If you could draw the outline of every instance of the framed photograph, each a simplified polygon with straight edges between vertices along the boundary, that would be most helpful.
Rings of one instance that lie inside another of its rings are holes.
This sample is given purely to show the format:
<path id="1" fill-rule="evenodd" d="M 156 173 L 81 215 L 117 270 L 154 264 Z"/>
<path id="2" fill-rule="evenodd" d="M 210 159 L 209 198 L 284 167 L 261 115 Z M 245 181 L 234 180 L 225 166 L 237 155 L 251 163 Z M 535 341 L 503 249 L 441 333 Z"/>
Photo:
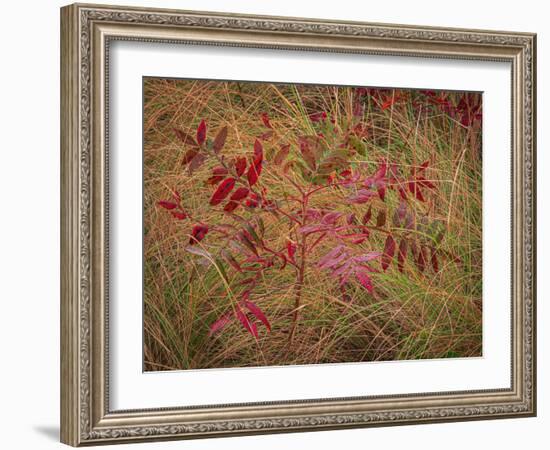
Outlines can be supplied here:
<path id="1" fill-rule="evenodd" d="M 77 4 L 61 8 L 62 317 L 61 440 L 73 446 L 129 442 L 529 416 L 536 415 L 535 290 L 535 137 L 536 35 L 528 33 L 436 28 Z"/>

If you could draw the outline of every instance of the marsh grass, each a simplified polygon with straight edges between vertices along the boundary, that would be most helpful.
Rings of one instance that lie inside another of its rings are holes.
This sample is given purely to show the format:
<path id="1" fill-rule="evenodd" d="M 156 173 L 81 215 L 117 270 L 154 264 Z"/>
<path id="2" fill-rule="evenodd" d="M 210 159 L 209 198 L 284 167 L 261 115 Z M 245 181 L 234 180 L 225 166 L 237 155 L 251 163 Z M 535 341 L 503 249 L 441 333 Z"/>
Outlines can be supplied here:
<path id="1" fill-rule="evenodd" d="M 273 326 L 271 332 L 262 327 L 257 340 L 235 321 L 214 336 L 209 335 L 211 324 L 228 310 L 228 287 L 236 285 L 239 275 L 219 259 L 212 265 L 186 251 L 192 220 L 176 221 L 156 204 L 175 190 L 180 192 L 187 209 L 206 223 L 218 223 L 230 220 L 208 204 L 213 188 L 204 184 L 215 164 L 208 160 L 191 174 L 180 162 L 187 149 L 174 137 L 173 128 L 183 129 L 193 136 L 200 120 L 206 118 L 210 131 L 228 126 L 228 137 L 222 154 L 229 157 L 251 151 L 255 137 L 267 131 L 259 119 L 261 113 L 268 112 L 275 136 L 263 143 L 267 159 L 262 177 L 272 196 L 280 199 L 291 194 L 292 188 L 269 163 L 282 143 L 296 143 L 297 136 L 316 133 L 316 126 L 310 119 L 311 111 L 325 111 L 339 123 L 353 116 L 353 89 L 345 87 L 305 86 L 148 78 L 144 82 L 144 358 L 146 371 L 162 370 L 440 358 L 481 356 L 482 346 L 482 307 L 481 132 L 479 123 L 467 126 L 435 108 L 429 111 L 416 108 L 411 101 L 397 102 L 383 111 L 373 95 L 368 98 L 363 119 L 368 126 L 365 156 L 357 155 L 352 164 L 365 163 L 374 167 L 382 157 L 397 161 L 403 169 L 430 159 L 429 178 L 436 181 L 438 189 L 424 203 L 412 202 L 416 214 L 444 223 L 446 231 L 440 250 L 453 257 L 440 258 L 437 274 L 430 266 L 422 273 L 408 257 L 402 273 L 395 264 L 373 275 L 375 288 L 371 295 L 359 285 L 352 285 L 347 292 L 352 301 L 344 301 L 336 282 L 314 265 L 306 266 L 299 318 L 290 348 L 289 337 L 294 309 L 296 276 L 294 270 L 268 271 L 255 291 L 252 300 L 261 307 Z M 266 232 L 280 248 L 284 248 L 290 232 L 269 213 L 261 213 Z M 364 214 L 367 205 L 342 204 L 341 197 L 328 191 L 312 207 L 331 205 L 337 211 Z M 366 251 L 383 249 L 385 236 L 374 233 L 361 246 Z M 383 203 L 375 198 L 372 204 L 377 208 L 396 209 L 400 201 L 393 192 Z M 313 260 L 331 249 L 329 241 L 314 248 Z M 456 102 L 462 93 L 448 93 Z"/>

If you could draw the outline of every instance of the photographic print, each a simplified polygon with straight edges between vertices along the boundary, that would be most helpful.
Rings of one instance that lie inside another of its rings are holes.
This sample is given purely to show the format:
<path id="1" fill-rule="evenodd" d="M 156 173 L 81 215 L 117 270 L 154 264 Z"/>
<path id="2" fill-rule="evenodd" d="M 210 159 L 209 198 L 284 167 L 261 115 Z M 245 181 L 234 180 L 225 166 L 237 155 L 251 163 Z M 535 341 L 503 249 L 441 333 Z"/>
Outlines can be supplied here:
<path id="1" fill-rule="evenodd" d="M 446 358 L 482 356 L 482 160 L 481 155 L 482 93 L 379 88 L 153 78 L 143 78 L 144 108 L 144 364 L 146 371 Z"/>
<path id="2" fill-rule="evenodd" d="M 261 16 L 225 13 L 75 4 L 61 8 L 61 130 L 60 439 L 74 446 L 509 418 L 536 416 L 536 86 L 537 37 L 535 33 Z"/>

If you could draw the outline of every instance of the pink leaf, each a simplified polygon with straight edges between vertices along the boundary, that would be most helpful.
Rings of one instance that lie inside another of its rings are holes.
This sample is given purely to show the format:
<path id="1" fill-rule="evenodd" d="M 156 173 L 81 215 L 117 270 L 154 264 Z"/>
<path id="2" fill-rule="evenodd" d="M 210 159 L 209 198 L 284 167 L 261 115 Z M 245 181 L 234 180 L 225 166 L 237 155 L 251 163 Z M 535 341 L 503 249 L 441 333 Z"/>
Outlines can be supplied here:
<path id="1" fill-rule="evenodd" d="M 271 326 L 269 321 L 263 312 L 257 305 L 252 302 L 247 300 L 243 300 L 241 303 L 259 320 L 265 325 L 269 332 L 270 330 L 271 332 Z"/>
<path id="2" fill-rule="evenodd" d="M 382 256 L 382 252 L 369 252 L 364 255 L 358 256 L 354 258 L 354 261 L 358 263 L 364 263 L 369 262 Z"/>
<path id="3" fill-rule="evenodd" d="M 364 272 L 356 271 L 355 273 L 356 277 L 363 287 L 365 287 L 371 294 L 373 290 L 373 288 L 372 281 L 368 274 Z"/>
<path id="4" fill-rule="evenodd" d="M 321 222 L 322 224 L 331 225 L 335 224 L 336 222 L 343 214 L 339 212 L 330 212 L 322 217 Z"/>
<path id="5" fill-rule="evenodd" d="M 231 310 L 229 312 L 223 315 L 213 323 L 210 325 L 209 336 L 211 336 L 216 333 L 220 331 L 226 326 L 230 323 L 233 318 L 233 314 Z"/>
<path id="6" fill-rule="evenodd" d="M 329 231 L 330 227 L 326 225 L 318 224 L 313 224 L 311 225 L 307 225 L 298 229 L 299 232 L 303 234 L 307 234 L 319 232 Z"/>
<path id="7" fill-rule="evenodd" d="M 343 255 L 347 258 L 347 254 L 343 245 L 338 245 L 329 252 L 318 261 L 318 266 L 322 268 L 327 268 L 335 264 L 335 261 L 339 261 L 336 259 Z"/>
<path id="8" fill-rule="evenodd" d="M 385 178 L 387 170 L 387 165 L 385 161 L 382 161 L 379 165 L 379 166 L 376 173 L 375 172 L 374 178 L 379 180 Z"/>
<path id="9" fill-rule="evenodd" d="M 294 256 L 297 248 L 296 244 L 290 241 L 288 241 L 287 244 L 287 252 L 289 257 L 291 261 L 294 261 Z"/>
<path id="10" fill-rule="evenodd" d="M 348 198 L 349 201 L 356 204 L 362 204 L 367 202 L 372 199 L 375 195 L 376 194 L 372 191 L 364 189 L 360 189 L 356 194 Z"/>

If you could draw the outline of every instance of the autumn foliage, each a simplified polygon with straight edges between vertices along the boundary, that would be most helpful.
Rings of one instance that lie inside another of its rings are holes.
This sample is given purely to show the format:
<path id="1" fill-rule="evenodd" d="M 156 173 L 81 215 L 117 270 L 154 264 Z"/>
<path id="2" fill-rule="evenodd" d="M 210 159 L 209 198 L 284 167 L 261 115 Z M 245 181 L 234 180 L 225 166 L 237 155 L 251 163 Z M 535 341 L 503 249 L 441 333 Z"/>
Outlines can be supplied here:
<path id="1" fill-rule="evenodd" d="M 308 338 L 309 304 L 329 301 L 346 312 L 394 301 L 389 295 L 393 276 L 402 286 L 434 283 L 445 278 L 447 273 L 460 274 L 470 262 L 446 240 L 449 233 L 449 179 L 442 177 L 441 167 L 454 164 L 451 157 L 417 138 L 422 120 L 424 133 L 428 119 L 433 126 L 451 130 L 473 149 L 469 158 L 477 158 L 478 135 L 481 125 L 481 100 L 478 94 L 450 94 L 443 92 L 356 88 L 341 88 L 347 95 L 344 105 L 335 100 L 330 108 L 318 101 L 290 110 L 300 118 L 293 121 L 276 107 L 263 109 L 248 117 L 248 128 L 241 128 L 205 113 L 191 120 L 170 124 L 167 138 L 179 160 L 170 170 L 179 175 L 166 181 L 154 201 L 158 213 L 164 213 L 172 223 L 167 232 L 185 243 L 175 253 L 201 271 L 210 270 L 220 283 L 201 294 L 220 297 L 212 311 L 204 310 L 204 348 L 213 348 L 223 339 L 235 339 L 236 334 L 248 335 L 256 345 L 276 329 L 280 330 L 278 341 L 286 349 L 270 363 L 288 363 L 299 358 L 300 341 Z M 313 279 L 322 284 L 327 299 L 312 299 L 309 286 Z M 193 279 L 180 294 L 193 301 L 187 291 Z M 372 339 L 376 342 L 384 333 L 382 328 Z M 193 180 L 193 188 L 185 183 L 185 178 Z M 364 356 L 350 356 L 351 360 L 363 360 Z M 398 122 L 410 120 L 408 128 Z M 275 288 L 272 280 L 282 280 Z M 234 365 L 250 365 L 245 361 Z"/>

